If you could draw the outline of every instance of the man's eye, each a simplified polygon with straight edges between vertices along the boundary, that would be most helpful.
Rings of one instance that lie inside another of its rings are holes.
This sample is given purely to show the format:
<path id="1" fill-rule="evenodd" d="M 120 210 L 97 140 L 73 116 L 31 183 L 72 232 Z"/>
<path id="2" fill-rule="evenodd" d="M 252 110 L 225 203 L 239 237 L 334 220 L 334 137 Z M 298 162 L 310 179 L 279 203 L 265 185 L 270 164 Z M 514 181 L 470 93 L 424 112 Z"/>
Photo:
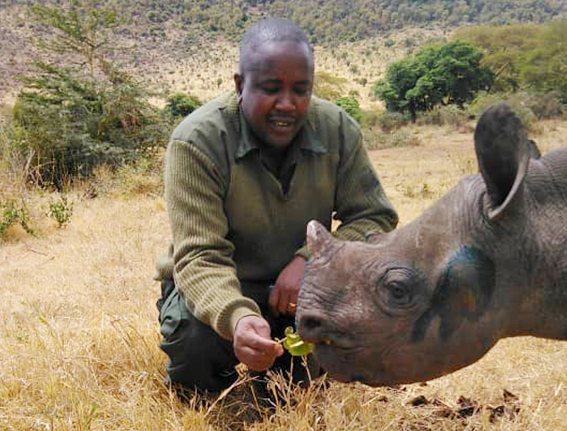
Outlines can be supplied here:
<path id="1" fill-rule="evenodd" d="M 293 91 L 299 96 L 304 97 L 309 95 L 309 89 L 307 88 L 297 88 Z"/>
<path id="2" fill-rule="evenodd" d="M 277 87 L 264 87 L 263 86 L 262 91 L 267 94 L 272 95 L 276 94 L 279 90 L 279 88 Z"/>

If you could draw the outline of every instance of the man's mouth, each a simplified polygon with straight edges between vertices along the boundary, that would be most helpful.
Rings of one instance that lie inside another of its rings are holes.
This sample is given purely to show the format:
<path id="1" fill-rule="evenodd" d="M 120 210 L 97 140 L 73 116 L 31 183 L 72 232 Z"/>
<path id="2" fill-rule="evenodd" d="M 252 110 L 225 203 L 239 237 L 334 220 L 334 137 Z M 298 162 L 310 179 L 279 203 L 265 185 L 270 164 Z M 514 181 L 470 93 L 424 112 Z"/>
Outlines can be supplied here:
<path id="1" fill-rule="evenodd" d="M 295 123 L 295 119 L 293 118 L 284 118 L 273 117 L 269 118 L 269 123 L 273 126 L 278 129 L 284 130 L 288 130 L 294 127 Z"/>

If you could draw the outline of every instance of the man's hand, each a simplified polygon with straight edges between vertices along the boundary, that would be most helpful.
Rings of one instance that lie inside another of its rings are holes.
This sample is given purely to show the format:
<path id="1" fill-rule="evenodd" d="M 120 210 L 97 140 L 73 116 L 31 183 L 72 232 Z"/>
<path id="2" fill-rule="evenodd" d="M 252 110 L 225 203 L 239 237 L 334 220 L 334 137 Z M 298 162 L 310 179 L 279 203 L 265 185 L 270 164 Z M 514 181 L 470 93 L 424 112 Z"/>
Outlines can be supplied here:
<path id="1" fill-rule="evenodd" d="M 283 347 L 278 343 L 271 339 L 270 334 L 270 327 L 267 321 L 259 316 L 252 315 L 244 317 L 237 321 L 233 339 L 233 346 L 235 354 L 238 359 L 252 370 L 257 371 L 264 371 L 269 369 L 273 364 L 276 358 L 283 354 Z"/>
<path id="2" fill-rule="evenodd" d="M 305 267 L 306 261 L 302 256 L 295 256 L 280 273 L 277 279 L 269 299 L 269 304 L 273 314 L 277 316 L 281 314 L 295 315 L 299 290 Z"/>

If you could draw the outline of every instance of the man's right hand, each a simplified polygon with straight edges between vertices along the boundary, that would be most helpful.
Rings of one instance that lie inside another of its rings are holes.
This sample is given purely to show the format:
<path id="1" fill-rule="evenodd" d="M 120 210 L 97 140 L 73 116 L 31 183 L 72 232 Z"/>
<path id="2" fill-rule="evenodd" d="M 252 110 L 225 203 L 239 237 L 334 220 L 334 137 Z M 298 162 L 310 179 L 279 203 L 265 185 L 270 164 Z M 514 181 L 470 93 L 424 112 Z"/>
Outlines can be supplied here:
<path id="1" fill-rule="evenodd" d="M 278 343 L 271 339 L 270 334 L 270 327 L 267 321 L 261 317 L 253 315 L 243 317 L 237 322 L 234 334 L 233 345 L 235 354 L 238 359 L 252 370 L 257 371 L 264 371 L 269 369 L 273 364 L 276 358 L 283 354 L 283 347 Z"/>

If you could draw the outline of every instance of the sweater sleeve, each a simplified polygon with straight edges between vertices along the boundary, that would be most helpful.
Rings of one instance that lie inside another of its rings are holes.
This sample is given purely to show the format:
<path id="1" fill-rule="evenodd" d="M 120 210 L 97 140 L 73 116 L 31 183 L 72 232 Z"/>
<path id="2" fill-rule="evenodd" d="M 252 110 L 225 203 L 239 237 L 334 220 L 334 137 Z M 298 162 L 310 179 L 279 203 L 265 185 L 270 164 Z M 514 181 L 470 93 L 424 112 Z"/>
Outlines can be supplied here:
<path id="1" fill-rule="evenodd" d="M 242 295 L 233 258 L 234 246 L 226 237 L 228 225 L 223 205 L 226 184 L 217 168 L 210 158 L 194 145 L 183 141 L 174 140 L 169 143 L 166 159 L 166 187 L 167 207 L 173 238 L 174 281 L 185 300 L 190 311 L 200 320 L 214 329 L 218 334 L 227 339 L 231 339 L 238 319 L 247 315 L 260 315 L 259 307 L 254 301 Z"/>
<path id="2" fill-rule="evenodd" d="M 334 218 L 342 222 L 334 234 L 338 239 L 363 241 L 366 234 L 372 231 L 386 232 L 394 229 L 398 222 L 398 215 L 386 195 L 383 189 L 362 142 L 362 136 L 360 133 L 356 142 L 350 144 L 348 150 L 343 151 L 339 167 Z"/>

